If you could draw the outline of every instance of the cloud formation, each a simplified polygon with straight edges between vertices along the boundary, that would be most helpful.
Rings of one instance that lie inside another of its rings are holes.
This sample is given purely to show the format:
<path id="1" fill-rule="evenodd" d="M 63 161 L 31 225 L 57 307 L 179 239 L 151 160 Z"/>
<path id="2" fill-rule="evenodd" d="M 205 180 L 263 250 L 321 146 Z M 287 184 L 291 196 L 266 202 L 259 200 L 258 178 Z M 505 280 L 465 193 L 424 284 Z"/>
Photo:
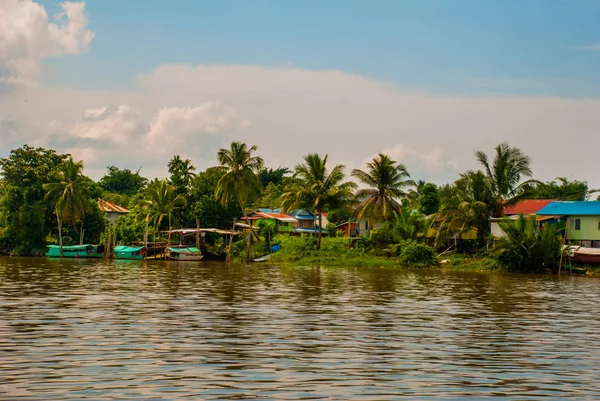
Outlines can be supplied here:
<path id="1" fill-rule="evenodd" d="M 67 54 L 79 54 L 87 50 L 94 36 L 93 32 L 87 28 L 88 19 L 85 13 L 85 3 L 65 2 L 61 4 L 62 12 L 53 19 L 49 18 L 44 7 L 30 0 L 1 0 L 0 6 L 0 89 L 7 90 L 14 87 L 31 86 L 37 85 L 41 66 L 41 61 L 46 58 L 59 56 Z"/>

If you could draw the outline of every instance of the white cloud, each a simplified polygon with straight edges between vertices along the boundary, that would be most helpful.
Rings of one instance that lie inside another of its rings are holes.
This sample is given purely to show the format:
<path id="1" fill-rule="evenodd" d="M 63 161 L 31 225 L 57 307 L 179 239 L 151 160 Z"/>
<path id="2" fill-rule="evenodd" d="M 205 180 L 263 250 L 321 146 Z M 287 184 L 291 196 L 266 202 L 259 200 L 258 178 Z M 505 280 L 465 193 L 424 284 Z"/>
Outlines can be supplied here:
<path id="1" fill-rule="evenodd" d="M 535 176 L 543 180 L 566 176 L 589 181 L 592 186 L 600 188 L 600 180 L 596 173 L 600 100 L 540 97 L 500 96 L 444 96 L 406 91 L 390 84 L 339 71 L 318 71 L 248 66 L 207 66 L 165 65 L 140 76 L 140 89 L 136 91 L 98 91 L 37 87 L 0 97 L 0 118 L 18 122 L 25 138 L 35 135 L 50 145 L 53 134 L 82 138 L 77 146 L 97 151 L 94 162 L 86 160 L 86 171 L 98 178 L 106 166 L 112 164 L 133 168 L 141 166 L 147 175 L 165 176 L 167 160 L 175 154 L 190 158 L 200 170 L 216 163 L 216 150 L 234 139 L 258 145 L 259 153 L 270 165 L 293 167 L 308 152 L 328 153 L 330 161 L 343 160 L 348 166 L 348 171 L 382 150 L 405 163 L 413 178 L 445 182 L 455 180 L 460 170 L 478 167 L 473 153 L 479 149 L 489 153 L 500 141 L 508 141 L 532 157 Z M 131 137 L 130 146 L 118 145 L 115 135 Z M 74 148 L 57 140 L 54 147 L 61 150 Z M 128 105 L 129 111 L 115 107 L 104 108 L 105 105 Z M 5 145 L 0 143 L 0 154 L 9 152 Z M 49 124 L 54 120 L 60 121 L 60 129 Z"/>
<path id="2" fill-rule="evenodd" d="M 93 32 L 87 29 L 88 19 L 85 13 L 85 3 L 65 2 L 61 4 L 62 12 L 54 18 L 56 22 L 51 22 L 44 7 L 30 0 L 1 0 L 0 5 L 0 83 L 6 87 L 23 86 L 36 86 L 40 69 L 41 61 L 46 58 L 59 56 L 67 54 L 79 54 L 87 50 L 90 43 L 94 36 Z"/>

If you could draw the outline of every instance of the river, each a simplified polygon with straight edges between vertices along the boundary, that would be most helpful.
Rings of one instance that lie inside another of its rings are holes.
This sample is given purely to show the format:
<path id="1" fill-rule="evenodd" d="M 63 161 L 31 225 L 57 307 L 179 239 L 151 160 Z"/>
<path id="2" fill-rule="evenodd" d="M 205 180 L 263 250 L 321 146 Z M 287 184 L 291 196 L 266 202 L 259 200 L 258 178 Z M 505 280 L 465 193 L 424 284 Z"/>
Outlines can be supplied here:
<path id="1" fill-rule="evenodd" d="M 600 280 L 593 278 L 446 272 L 435 270 L 408 270 L 227 265 L 219 263 L 192 264 L 157 262 L 0 258 L 0 400 L 181 400 L 245 399 L 264 400 L 416 400 L 501 398 L 506 400 L 600 399 Z"/>

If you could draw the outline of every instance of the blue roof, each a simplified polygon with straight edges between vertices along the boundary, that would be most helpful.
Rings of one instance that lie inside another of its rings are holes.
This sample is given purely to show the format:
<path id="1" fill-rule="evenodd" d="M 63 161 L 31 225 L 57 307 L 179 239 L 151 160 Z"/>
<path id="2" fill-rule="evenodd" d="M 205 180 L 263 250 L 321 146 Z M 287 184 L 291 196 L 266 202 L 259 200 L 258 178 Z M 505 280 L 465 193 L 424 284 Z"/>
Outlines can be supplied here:
<path id="1" fill-rule="evenodd" d="M 257 210 L 263 213 L 281 213 L 281 209 L 274 209 L 262 208 L 258 208 Z"/>
<path id="2" fill-rule="evenodd" d="M 297 219 L 304 220 L 315 220 L 315 215 L 313 214 L 309 211 L 305 209 L 300 209 L 302 210 L 294 210 L 289 212 L 288 214 L 293 217 Z"/>
<path id="3" fill-rule="evenodd" d="M 318 231 L 318 227 L 308 228 L 306 228 L 294 227 L 294 232 L 305 233 L 317 233 Z M 326 229 L 323 228 L 321 231 L 322 233 L 326 233 L 327 232 Z"/>
<path id="4" fill-rule="evenodd" d="M 556 216 L 571 215 L 600 215 L 600 201 L 578 201 L 564 202 L 556 201 L 549 204 L 537 212 L 538 215 L 552 215 Z"/>

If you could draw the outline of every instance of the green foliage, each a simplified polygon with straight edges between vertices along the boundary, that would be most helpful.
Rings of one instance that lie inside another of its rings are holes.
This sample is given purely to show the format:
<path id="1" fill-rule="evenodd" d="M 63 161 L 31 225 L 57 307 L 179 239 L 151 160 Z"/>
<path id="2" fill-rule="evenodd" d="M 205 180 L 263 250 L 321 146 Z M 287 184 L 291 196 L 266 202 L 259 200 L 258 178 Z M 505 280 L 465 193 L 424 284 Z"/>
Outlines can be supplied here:
<path id="1" fill-rule="evenodd" d="M 128 169 L 120 169 L 115 166 L 109 166 L 107 169 L 107 173 L 100 179 L 99 184 L 104 191 L 111 193 L 126 195 L 134 195 L 144 188 L 148 182 L 147 178 L 143 177 L 139 174 L 140 169 L 134 172 Z"/>
<path id="2" fill-rule="evenodd" d="M 564 229 L 564 225 L 547 225 L 543 227 L 539 227 L 534 215 L 527 219 L 521 215 L 518 219 L 513 221 L 507 219 L 498 223 L 506 235 L 498 241 L 493 254 L 500 264 L 510 271 L 519 272 L 540 273 L 557 270 L 560 258 L 562 242 L 560 232 Z"/>
<path id="3" fill-rule="evenodd" d="M 570 180 L 565 177 L 559 177 L 555 180 L 539 184 L 532 192 L 532 197 L 536 199 L 550 199 L 570 201 L 581 201 L 586 200 L 590 191 L 586 181 Z"/>
<path id="4" fill-rule="evenodd" d="M 397 240 L 408 240 L 417 242 L 421 242 L 426 240 L 429 229 L 432 224 L 433 218 L 424 215 L 417 211 L 410 211 L 404 208 L 399 211 L 399 213 L 395 214 L 393 222 L 393 232 Z"/>
<path id="5" fill-rule="evenodd" d="M 190 187 L 195 174 L 194 175 L 195 168 L 189 159 L 182 160 L 179 155 L 175 155 L 168 163 L 168 171 L 170 174 L 170 182 L 175 188 L 177 194 L 184 194 L 188 193 Z"/>
<path id="6" fill-rule="evenodd" d="M 370 188 L 359 190 L 356 195 L 359 199 L 364 198 L 366 199 L 357 207 L 356 214 L 359 219 L 365 217 L 373 221 L 387 221 L 391 220 L 395 212 L 399 211 L 401 207 L 399 200 L 406 198 L 407 194 L 404 190 L 415 185 L 414 181 L 409 179 L 410 175 L 405 166 L 390 159 L 387 155 L 380 154 L 366 165 L 368 168 L 366 172 L 359 169 L 354 169 L 351 175 Z"/>
<path id="7" fill-rule="evenodd" d="M 241 215 L 242 211 L 237 202 L 233 201 L 226 202 L 225 206 L 217 200 L 214 196 L 218 182 L 225 173 L 221 170 L 217 168 L 210 168 L 205 171 L 198 174 L 192 182 L 190 215 L 194 218 L 198 218 L 202 227 L 209 228 L 231 229 L 233 220 Z"/>
<path id="8" fill-rule="evenodd" d="M 345 176 L 343 172 L 344 166 L 340 164 L 335 166 L 330 173 L 327 167 L 327 155 L 322 158 L 317 154 L 304 155 L 304 163 L 298 164 L 295 168 L 294 179 L 287 188 L 282 197 L 282 204 L 285 211 L 296 209 L 307 209 L 315 212 L 319 217 L 318 226 L 322 228 L 321 215 L 324 210 L 338 208 L 348 203 L 353 197 L 352 191 L 356 188 L 356 184 L 352 182 L 344 182 Z M 322 230 L 318 229 L 317 250 L 321 245 Z"/>
<path id="9" fill-rule="evenodd" d="M 280 167 L 276 169 L 269 168 L 265 168 L 260 170 L 259 177 L 260 183 L 263 188 L 267 188 L 271 184 L 278 185 L 283 183 L 285 176 L 291 172 L 288 168 Z"/>
<path id="10" fill-rule="evenodd" d="M 438 266 L 437 255 L 433 248 L 424 244 L 413 242 L 406 242 L 401 245 L 401 250 L 399 260 L 402 265 L 406 267 L 416 267 L 420 268 Z"/>
<path id="11" fill-rule="evenodd" d="M 254 208 L 264 208 L 277 209 L 281 207 L 282 201 L 282 196 L 285 190 L 285 181 L 276 184 L 274 183 L 269 183 L 266 187 L 263 193 L 254 203 Z"/>
<path id="12" fill-rule="evenodd" d="M 261 158 L 252 154 L 257 151 L 257 146 L 251 146 L 249 149 L 246 144 L 238 142 L 232 142 L 229 150 L 223 148 L 218 151 L 218 158 L 220 166 L 224 173 L 218 181 L 215 196 L 222 204 L 226 204 L 232 198 L 237 200 L 241 209 L 243 210 L 248 201 L 259 194 L 261 189 L 260 182 L 257 173 L 262 167 L 264 163 Z"/>
<path id="13" fill-rule="evenodd" d="M 329 209 L 327 217 L 328 221 L 333 223 L 337 225 L 347 222 L 353 217 L 354 211 L 350 205 L 344 205 L 333 209 Z"/>
<path id="14" fill-rule="evenodd" d="M 148 186 L 144 192 L 143 200 L 140 202 L 140 206 L 145 208 L 152 222 L 152 226 L 156 229 L 160 229 L 162 221 L 166 217 L 170 217 L 173 211 L 181 207 L 185 206 L 187 202 L 185 197 L 176 193 L 175 187 L 166 180 L 162 180 L 154 179 Z M 168 224 L 173 224 L 170 220 Z"/>
<path id="15" fill-rule="evenodd" d="M 420 194 L 417 200 L 419 207 L 419 211 L 425 215 L 431 215 L 437 213 L 439 210 L 441 201 L 440 196 L 438 189 L 436 185 L 432 183 L 426 183 L 420 190 Z"/>
<path id="16" fill-rule="evenodd" d="M 7 252 L 14 248 L 17 254 L 24 254 L 45 248 L 45 238 L 56 226 L 54 211 L 44 200 L 45 191 L 42 186 L 52 180 L 51 174 L 69 155 L 58 155 L 54 150 L 25 146 L 11 151 L 8 157 L 0 159 L 0 167 L 2 175 L 2 196 L 0 200 L 0 215 L 2 219 L 0 223 L 0 251 Z"/>
<path id="17" fill-rule="evenodd" d="M 333 237 L 336 236 L 337 232 L 336 225 L 333 223 L 329 222 L 325 227 L 327 233 L 329 237 Z"/>

